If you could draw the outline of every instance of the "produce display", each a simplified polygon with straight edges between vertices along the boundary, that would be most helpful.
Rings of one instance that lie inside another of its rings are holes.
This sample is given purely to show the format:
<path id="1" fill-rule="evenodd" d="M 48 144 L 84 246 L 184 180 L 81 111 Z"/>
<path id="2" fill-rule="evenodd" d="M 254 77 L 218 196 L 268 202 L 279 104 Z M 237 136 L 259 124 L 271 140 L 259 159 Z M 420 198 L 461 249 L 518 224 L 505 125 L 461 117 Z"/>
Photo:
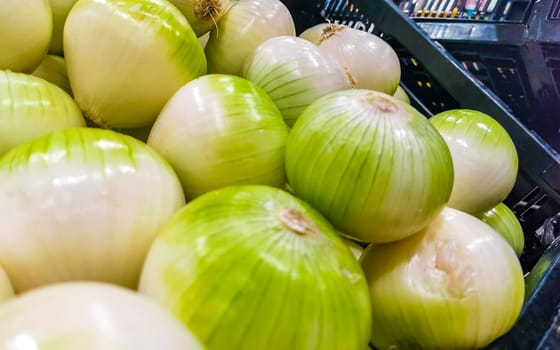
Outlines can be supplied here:
<path id="1" fill-rule="evenodd" d="M 0 348 L 20 350 L 160 350 L 228 349 L 251 350 L 336 350 L 481 349 L 512 329 L 524 303 L 525 283 L 519 258 L 524 248 L 523 230 L 514 214 L 503 202 L 513 187 L 518 171 L 517 151 L 507 132 L 490 116 L 466 108 L 446 111 L 429 119 L 418 111 L 400 86 L 400 60 L 390 45 L 378 36 L 334 23 L 318 24 L 297 35 L 290 10 L 279 0 L 0 0 Z"/>

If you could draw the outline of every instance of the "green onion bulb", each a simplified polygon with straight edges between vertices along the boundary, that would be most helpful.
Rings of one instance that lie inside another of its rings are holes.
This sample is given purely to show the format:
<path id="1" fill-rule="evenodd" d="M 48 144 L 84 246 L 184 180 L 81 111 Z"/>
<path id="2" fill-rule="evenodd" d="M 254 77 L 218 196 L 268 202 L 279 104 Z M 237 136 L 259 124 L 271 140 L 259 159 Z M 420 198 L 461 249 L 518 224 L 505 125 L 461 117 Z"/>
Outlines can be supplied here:
<path id="1" fill-rule="evenodd" d="M 195 80 L 184 86 L 172 97 L 158 117 L 149 135 L 148 144 L 166 158 L 174 168 L 180 179 L 188 199 L 224 186 L 244 184 L 260 184 L 281 187 L 285 185 L 284 159 L 285 145 L 288 134 L 288 129 L 283 120 L 282 116 L 270 98 L 257 86 L 245 79 L 231 75 L 210 74 Z"/>
<path id="2" fill-rule="evenodd" d="M 46 284 L 74 280 L 90 280 L 108 282 L 135 289 L 145 256 L 160 226 L 186 202 L 178 179 L 166 161 L 148 146 L 130 137 L 107 130 L 88 128 L 76 128 L 55 131 L 12 149 L 0 159 L 0 265 L 4 267 L 16 291 L 20 292 Z"/>
<path id="3" fill-rule="evenodd" d="M 525 244 L 524 233 L 520 223 L 515 215 L 508 206 L 503 203 L 501 203 L 493 208 L 476 216 L 489 225 L 502 235 L 514 250 L 518 256 L 521 256 Z"/>
<path id="4" fill-rule="evenodd" d="M 162 307 L 146 297 L 127 289 L 108 284 L 88 282 L 74 282 L 57 284 L 32 290 L 0 306 L 0 348 L 12 350 L 133 350 L 152 350 L 156 349 L 175 350 L 203 350 L 202 346 L 193 335 Z"/>
<path id="5" fill-rule="evenodd" d="M 370 308 L 366 281 L 359 264 L 329 222 L 307 204 L 282 190 L 265 186 L 248 185 L 223 188 L 204 194 L 186 205 L 161 229 L 150 251 L 143 269 L 139 291 L 153 298 L 167 308 L 194 333 L 208 350 L 238 349 L 297 350 L 322 349 L 364 350 L 367 346 L 370 332 Z"/>
<path id="6" fill-rule="evenodd" d="M 241 74 L 246 59 L 261 43 L 272 37 L 286 35 L 295 36 L 295 25 L 288 9 L 280 0 L 238 0 L 233 2 L 231 7 L 218 23 L 217 28 L 213 29 L 205 48 L 206 56 L 208 60 L 208 73 L 221 73 L 237 75 Z"/>
<path id="7" fill-rule="evenodd" d="M 213 28 L 217 26 L 217 24 L 221 18 L 231 6 L 231 0 L 170 0 L 181 12 L 186 18 L 197 36 L 199 37 L 208 32 Z"/>
<path id="8" fill-rule="evenodd" d="M 287 124 L 291 127 L 297 118 L 306 107 L 319 98 L 332 92 L 351 88 L 351 81 L 336 59 L 328 53 L 320 50 L 316 45 L 298 37 L 288 36 L 279 36 L 267 40 L 260 45 L 246 61 L 242 76 L 261 87 L 272 99 L 281 112 Z"/>
<path id="9" fill-rule="evenodd" d="M 489 226 L 473 216 L 448 207 L 423 230 L 409 238 L 396 242 L 368 246 L 360 261 L 368 279 L 372 307 L 373 326 L 371 342 L 378 350 L 401 349 L 480 349 L 507 332 L 512 327 L 519 315 L 524 299 L 524 283 L 522 269 L 515 253 L 504 239 Z"/>
<path id="10" fill-rule="evenodd" d="M 69 12 L 74 5 L 78 0 L 49 0 L 49 3 L 52 10 L 53 22 L 52 38 L 50 44 L 49 49 L 49 53 L 57 55 L 63 55 L 63 31 L 65 22 Z"/>
<path id="11" fill-rule="evenodd" d="M 453 160 L 455 177 L 453 189 L 448 205 L 449 206 L 474 215 L 492 208 L 504 200 L 513 188 L 517 177 L 518 167 L 518 157 L 514 143 L 504 128 L 490 116 L 478 111 L 463 109 L 456 109 L 440 113 L 430 118 L 431 122 L 444 138 L 450 149 Z"/>
<path id="12" fill-rule="evenodd" d="M 0 156 L 14 147 L 51 131 L 74 127 L 80 127 L 85 126 L 85 122 L 77 105 L 68 94 L 58 87 L 40 78 L 26 74 L 0 70 Z"/>
<path id="13" fill-rule="evenodd" d="M 17 72 L 21 72 L 30 73 L 38 66 L 47 53 L 53 30 L 52 17 L 51 9 L 47 0 L 0 0 L 0 70 L 9 70 Z"/>
<path id="14" fill-rule="evenodd" d="M 33 75 L 48 81 L 51 83 L 56 85 L 62 89 L 72 97 L 72 92 L 68 77 L 66 65 L 64 58 L 58 56 L 52 55 L 47 55 L 43 60 L 39 66 L 33 71 L 32 75 Z"/>
<path id="15" fill-rule="evenodd" d="M 445 142 L 425 117 L 409 105 L 397 100 L 391 96 L 376 91 L 355 89 L 331 93 L 312 103 L 299 117 L 289 135 L 286 147 L 286 168 L 288 180 L 296 195 L 309 203 L 321 212 L 342 232 L 362 242 L 386 242 L 402 239 L 419 231 L 438 215 L 448 201 L 453 182 L 453 167 L 450 154 Z"/>
<path id="16" fill-rule="evenodd" d="M 86 116 L 92 123 L 105 128 L 135 128 L 148 125 L 153 122 L 169 98 L 183 85 L 206 72 L 206 62 L 201 45 L 185 18 L 172 4 L 165 0 L 80 0 L 69 13 L 64 29 L 64 49 L 70 81 L 75 99 Z"/>

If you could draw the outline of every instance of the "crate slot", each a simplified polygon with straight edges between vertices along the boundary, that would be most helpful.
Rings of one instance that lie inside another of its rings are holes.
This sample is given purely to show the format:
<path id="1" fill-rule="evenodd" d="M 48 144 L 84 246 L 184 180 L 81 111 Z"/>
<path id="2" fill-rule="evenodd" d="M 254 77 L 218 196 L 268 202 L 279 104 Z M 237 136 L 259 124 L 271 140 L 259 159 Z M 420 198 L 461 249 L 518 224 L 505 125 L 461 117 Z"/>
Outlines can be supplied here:
<path id="1" fill-rule="evenodd" d="M 549 14 L 548 17 L 551 20 L 560 20 L 560 0 L 557 0 L 553 6 L 552 6 Z"/>

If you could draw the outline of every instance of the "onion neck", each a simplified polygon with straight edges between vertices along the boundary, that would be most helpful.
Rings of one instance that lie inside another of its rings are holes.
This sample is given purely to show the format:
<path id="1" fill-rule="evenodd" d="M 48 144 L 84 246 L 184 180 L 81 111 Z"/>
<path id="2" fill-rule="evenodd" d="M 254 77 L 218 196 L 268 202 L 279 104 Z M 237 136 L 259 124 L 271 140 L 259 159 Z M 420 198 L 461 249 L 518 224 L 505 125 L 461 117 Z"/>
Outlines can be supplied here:
<path id="1" fill-rule="evenodd" d="M 285 227 L 289 230 L 295 234 L 302 236 L 314 236 L 319 233 L 313 222 L 308 219 L 302 212 L 292 208 L 283 208 L 280 213 L 280 220 Z"/>
<path id="2" fill-rule="evenodd" d="M 203 21 L 211 21 L 216 22 L 216 19 L 220 17 L 224 9 L 223 8 L 221 0 L 196 0 L 193 4 L 193 12 L 196 18 Z"/>
<path id="3" fill-rule="evenodd" d="M 110 125 L 104 119 L 93 114 L 83 111 L 82 112 L 85 120 L 88 127 L 98 128 L 105 129 L 112 129 Z"/>

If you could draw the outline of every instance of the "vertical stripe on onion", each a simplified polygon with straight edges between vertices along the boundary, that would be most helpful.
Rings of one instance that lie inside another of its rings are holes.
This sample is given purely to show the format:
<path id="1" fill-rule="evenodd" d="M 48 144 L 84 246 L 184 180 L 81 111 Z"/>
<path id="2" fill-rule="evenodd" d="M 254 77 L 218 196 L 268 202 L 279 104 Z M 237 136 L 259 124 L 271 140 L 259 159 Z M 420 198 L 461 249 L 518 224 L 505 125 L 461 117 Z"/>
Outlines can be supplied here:
<path id="1" fill-rule="evenodd" d="M 521 256 L 525 243 L 524 233 L 520 223 L 515 215 L 508 206 L 503 203 L 501 203 L 487 211 L 477 215 L 481 220 L 485 222 L 502 235 L 514 250 L 518 256 Z"/>
<path id="2" fill-rule="evenodd" d="M 85 122 L 77 105 L 68 94 L 58 87 L 40 78 L 25 74 L 6 71 L 0 71 L 0 129 L 0 156 L 14 147 L 51 131 L 67 128 L 85 126 Z"/>
<path id="3" fill-rule="evenodd" d="M 194 336 L 160 305 L 142 295 L 120 287 L 108 284 L 88 282 L 74 282 L 53 285 L 32 290 L 4 304 L 0 309 L 0 348 L 14 350 L 115 350 L 119 349 L 150 350 L 158 349 L 175 350 L 203 350 L 202 346 Z"/>
<path id="4" fill-rule="evenodd" d="M 392 47 L 376 35 L 343 25 L 322 23 L 308 29 L 302 33 L 300 37 L 313 42 L 326 51 L 333 54 L 354 79 L 357 88 L 376 90 L 392 95 L 395 91 L 400 81 L 401 72 L 399 59 Z"/>
<path id="5" fill-rule="evenodd" d="M 319 98 L 331 92 L 352 88 L 351 81 L 336 59 L 330 54 L 321 50 L 314 44 L 303 39 L 291 36 L 280 36 L 265 40 L 247 59 L 242 76 L 261 87 L 272 99 L 281 112 L 287 124 L 292 127 L 297 118 L 306 107 Z"/>
<path id="6" fill-rule="evenodd" d="M 166 223 L 151 249 L 144 266 L 139 290 L 167 307 L 198 337 L 208 350 L 236 349 L 299 350 L 319 349 L 324 350 L 364 350 L 367 346 L 371 325 L 368 292 L 365 279 L 358 263 L 330 223 L 306 203 L 281 190 L 265 186 L 234 186 L 213 191 L 199 197 L 191 202 Z"/>
<path id="7" fill-rule="evenodd" d="M 148 144 L 165 157 L 171 164 L 180 178 L 187 197 L 192 198 L 216 188 L 237 184 L 260 184 L 281 187 L 285 185 L 284 164 L 284 153 L 288 130 L 279 111 L 272 101 L 258 86 L 240 77 L 226 75 L 210 74 L 195 80 L 181 88 L 170 100 L 158 117 L 148 139 Z"/>
<path id="8" fill-rule="evenodd" d="M 206 62 L 201 45 L 185 18 L 172 4 L 165 0 L 80 0 L 72 9 L 68 16 L 64 30 L 64 48 L 69 77 L 75 98 L 87 118 L 92 122 L 102 127 L 123 128 L 134 128 L 148 125 L 154 121 L 166 101 L 184 84 L 206 72 Z"/>
<path id="9" fill-rule="evenodd" d="M 0 70 L 9 70 L 17 72 L 21 72 L 30 73 L 38 66 L 47 53 L 52 34 L 52 13 L 49 5 L 48 0 L 0 0 Z"/>
<path id="10" fill-rule="evenodd" d="M 232 3 L 230 10 L 225 14 L 219 22 L 217 28 L 213 29 L 205 49 L 206 56 L 208 60 L 208 73 L 224 73 L 237 75 L 241 74 L 245 60 L 261 43 L 272 37 L 286 35 L 295 36 L 295 25 L 288 9 L 280 0 L 239 0 Z"/>
<path id="11" fill-rule="evenodd" d="M 391 96 L 376 91 L 355 89 L 332 93 L 311 104 L 297 120 L 288 138 L 286 149 L 286 166 L 288 179 L 296 195 L 308 202 L 320 211 L 344 233 L 362 242 L 385 242 L 401 239 L 420 230 L 442 210 L 450 196 L 453 180 L 453 167 L 449 150 L 442 138 L 424 116 L 409 105 L 397 100 Z"/>
<path id="12" fill-rule="evenodd" d="M 71 9 L 78 0 L 48 0 L 52 11 L 53 22 L 52 37 L 49 48 L 49 53 L 57 55 L 63 55 L 63 30 L 66 19 Z"/>
<path id="13" fill-rule="evenodd" d="M 520 312 L 524 299 L 524 284 L 522 268 L 514 252 L 503 238 L 489 226 L 475 217 L 448 207 L 422 231 L 406 239 L 394 243 L 371 245 L 360 259 L 368 280 L 372 304 L 372 344 L 378 349 L 481 349 L 508 331 L 514 324 Z"/>
<path id="14" fill-rule="evenodd" d="M 170 0 L 181 12 L 186 18 L 197 36 L 199 37 L 208 32 L 217 25 L 218 22 L 221 18 L 231 6 L 232 0 Z"/>
<path id="15" fill-rule="evenodd" d="M 36 76 L 56 85 L 62 89 L 72 97 L 72 92 L 68 77 L 66 65 L 64 58 L 58 56 L 52 55 L 47 55 L 43 60 L 39 66 L 33 71 L 32 75 Z"/>
<path id="16" fill-rule="evenodd" d="M 474 215 L 490 209 L 504 200 L 513 188 L 517 177 L 518 167 L 518 158 L 515 146 L 511 138 L 503 127 L 490 116 L 481 112 L 467 109 L 456 109 L 440 113 L 429 119 L 447 142 L 453 158 L 455 178 L 453 189 L 448 206 L 470 213 Z"/>
<path id="17" fill-rule="evenodd" d="M 18 292 L 50 283 L 72 280 L 91 280 L 104 281 L 134 288 L 137 283 L 142 263 L 160 225 L 185 203 L 180 183 L 169 164 L 148 146 L 130 137 L 107 130 L 83 128 L 56 131 L 15 148 L 0 159 L 0 261 Z"/>

